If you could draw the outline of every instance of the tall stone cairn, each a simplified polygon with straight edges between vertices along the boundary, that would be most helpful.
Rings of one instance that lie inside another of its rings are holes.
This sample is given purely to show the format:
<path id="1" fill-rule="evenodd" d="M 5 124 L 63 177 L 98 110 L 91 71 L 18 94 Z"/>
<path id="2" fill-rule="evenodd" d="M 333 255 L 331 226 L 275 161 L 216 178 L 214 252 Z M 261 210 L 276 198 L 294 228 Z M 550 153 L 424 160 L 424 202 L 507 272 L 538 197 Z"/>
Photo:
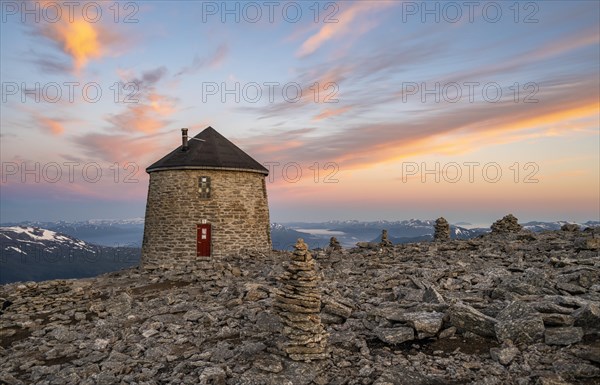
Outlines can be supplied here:
<path id="1" fill-rule="evenodd" d="M 443 217 L 441 217 L 436 220 L 434 227 L 434 240 L 437 241 L 443 241 L 450 240 L 450 226 L 446 219 Z"/>
<path id="2" fill-rule="evenodd" d="M 518 219 L 511 214 L 508 214 L 501 219 L 496 221 L 491 226 L 492 233 L 500 234 L 513 233 L 517 233 L 522 230 L 522 226 L 518 223 Z"/>
<path id="3" fill-rule="evenodd" d="M 393 247 L 393 243 L 389 240 L 388 235 L 388 231 L 384 229 L 383 231 L 382 229 L 382 233 L 380 245 L 382 247 Z"/>
<path id="4" fill-rule="evenodd" d="M 341 245 L 337 239 L 336 237 L 331 237 L 330 240 L 329 244 L 329 248 L 334 251 L 337 251 L 342 249 Z"/>
<path id="5" fill-rule="evenodd" d="M 312 256 L 308 250 L 307 244 L 300 238 L 295 245 L 295 250 L 292 254 L 291 261 L 283 265 L 286 271 L 279 277 L 280 287 L 273 290 L 275 297 L 274 306 L 277 310 L 284 325 L 283 334 L 288 338 L 284 345 L 284 350 L 292 360 L 301 361 L 307 361 L 327 358 L 329 355 L 326 348 L 326 340 L 327 336 L 321 323 L 320 313 L 321 303 L 321 295 L 318 286 L 318 276 Z"/>

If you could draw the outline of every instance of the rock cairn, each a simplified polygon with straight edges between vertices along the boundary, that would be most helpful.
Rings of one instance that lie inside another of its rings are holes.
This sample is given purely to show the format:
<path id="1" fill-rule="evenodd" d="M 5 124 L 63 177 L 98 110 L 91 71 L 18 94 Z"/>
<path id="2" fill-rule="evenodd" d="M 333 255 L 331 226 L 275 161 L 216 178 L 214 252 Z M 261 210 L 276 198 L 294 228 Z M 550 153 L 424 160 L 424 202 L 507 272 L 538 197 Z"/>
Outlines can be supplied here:
<path id="1" fill-rule="evenodd" d="M 330 238 L 329 246 L 330 250 L 337 251 L 342 249 L 341 245 L 335 236 Z"/>
<path id="2" fill-rule="evenodd" d="M 388 231 L 384 229 L 383 231 L 382 229 L 382 233 L 380 245 L 382 247 L 393 247 L 393 243 L 389 240 L 388 235 Z"/>
<path id="3" fill-rule="evenodd" d="M 274 304 L 284 325 L 283 334 L 288 338 L 283 348 L 290 358 L 298 361 L 302 360 L 307 361 L 326 358 L 330 355 L 326 350 L 326 334 L 321 323 L 320 311 L 321 305 L 321 295 L 317 285 L 318 277 L 314 261 L 306 243 L 300 238 L 295 245 L 295 250 L 292 254 L 291 261 L 284 266 L 286 270 L 279 279 L 281 283 L 280 289 L 274 289 L 275 299 Z"/>
<path id="4" fill-rule="evenodd" d="M 434 240 L 438 241 L 442 241 L 449 240 L 450 238 L 450 226 L 446 219 L 443 217 L 441 217 L 436 220 L 434 227 L 435 232 L 434 233 Z"/>
<path id="5" fill-rule="evenodd" d="M 577 224 L 568 223 L 562 225 L 561 228 L 562 231 L 571 232 L 576 232 L 580 231 L 580 226 Z"/>
<path id="6" fill-rule="evenodd" d="M 492 233 L 517 233 L 522 230 L 522 226 L 518 223 L 518 219 L 511 214 L 509 214 L 500 219 L 493 223 L 491 227 Z"/>

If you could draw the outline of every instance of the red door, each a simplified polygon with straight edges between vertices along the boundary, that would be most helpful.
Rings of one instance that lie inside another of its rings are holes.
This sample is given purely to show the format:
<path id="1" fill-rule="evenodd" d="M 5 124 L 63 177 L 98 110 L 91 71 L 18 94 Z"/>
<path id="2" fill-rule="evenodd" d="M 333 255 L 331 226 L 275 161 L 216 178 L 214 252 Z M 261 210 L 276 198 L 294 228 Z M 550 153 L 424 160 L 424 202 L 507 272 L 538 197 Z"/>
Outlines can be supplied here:
<path id="1" fill-rule="evenodd" d="M 197 227 L 197 256 L 206 257 L 210 257 L 211 253 L 211 224 L 198 224 Z"/>

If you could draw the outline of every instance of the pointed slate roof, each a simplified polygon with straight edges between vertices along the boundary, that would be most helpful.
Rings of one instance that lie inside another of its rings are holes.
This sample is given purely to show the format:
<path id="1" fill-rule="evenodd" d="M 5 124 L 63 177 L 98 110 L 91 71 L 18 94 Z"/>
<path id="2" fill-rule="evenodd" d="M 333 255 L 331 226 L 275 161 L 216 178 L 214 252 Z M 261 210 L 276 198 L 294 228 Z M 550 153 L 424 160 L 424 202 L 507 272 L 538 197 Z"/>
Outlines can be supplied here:
<path id="1" fill-rule="evenodd" d="M 157 171 L 179 169 L 211 169 L 256 172 L 268 175 L 268 170 L 263 166 L 230 141 L 220 134 L 213 128 L 209 126 L 193 138 L 188 141 L 188 151 L 182 151 L 182 146 L 178 147 L 170 153 L 147 168 L 145 171 L 149 173 Z"/>

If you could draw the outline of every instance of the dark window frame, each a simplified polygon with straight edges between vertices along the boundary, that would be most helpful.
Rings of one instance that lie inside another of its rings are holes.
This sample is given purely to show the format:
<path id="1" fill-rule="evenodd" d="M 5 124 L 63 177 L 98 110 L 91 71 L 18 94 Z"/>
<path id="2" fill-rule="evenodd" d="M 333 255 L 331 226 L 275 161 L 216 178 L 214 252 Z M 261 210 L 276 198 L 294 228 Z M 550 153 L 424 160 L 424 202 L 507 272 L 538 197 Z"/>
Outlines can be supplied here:
<path id="1" fill-rule="evenodd" d="M 200 195 L 200 199 L 210 199 L 211 197 L 211 177 L 207 176 L 200 176 L 198 182 L 198 191 Z"/>

